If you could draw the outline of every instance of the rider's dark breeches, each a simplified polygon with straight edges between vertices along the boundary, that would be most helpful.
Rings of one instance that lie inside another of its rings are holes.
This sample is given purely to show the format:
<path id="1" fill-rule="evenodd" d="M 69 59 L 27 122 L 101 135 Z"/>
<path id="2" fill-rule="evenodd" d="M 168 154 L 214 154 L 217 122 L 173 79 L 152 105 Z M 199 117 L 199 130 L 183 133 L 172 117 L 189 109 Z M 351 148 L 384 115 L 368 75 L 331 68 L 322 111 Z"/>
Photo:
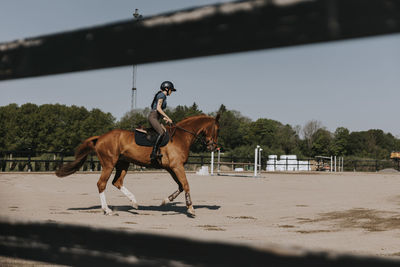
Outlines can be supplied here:
<path id="1" fill-rule="evenodd" d="M 154 130 L 156 130 L 159 135 L 163 134 L 164 132 L 164 130 L 159 121 L 160 116 L 158 112 L 156 110 L 152 110 L 149 115 L 148 118 L 149 123 L 150 123 Z"/>

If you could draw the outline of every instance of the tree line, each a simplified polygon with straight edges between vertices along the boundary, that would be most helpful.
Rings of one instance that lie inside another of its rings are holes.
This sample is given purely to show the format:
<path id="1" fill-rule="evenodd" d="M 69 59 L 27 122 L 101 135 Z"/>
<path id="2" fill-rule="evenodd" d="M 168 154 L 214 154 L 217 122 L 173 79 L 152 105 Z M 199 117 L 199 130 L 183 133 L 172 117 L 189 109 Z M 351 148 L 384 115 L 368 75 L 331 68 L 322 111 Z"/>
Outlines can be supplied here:
<path id="1" fill-rule="evenodd" d="M 343 127 L 338 127 L 333 133 L 326 129 L 320 121 L 311 120 L 303 126 L 284 124 L 268 118 L 260 118 L 254 121 L 244 116 L 239 111 L 229 110 L 222 104 L 217 111 L 207 114 L 214 116 L 218 113 L 221 113 L 220 124 L 219 144 L 225 156 L 246 157 L 252 157 L 255 145 L 260 145 L 263 149 L 263 155 L 271 155 L 294 154 L 301 158 L 306 158 L 321 155 L 333 155 L 357 158 L 388 159 L 391 151 L 400 151 L 400 139 L 379 129 L 373 129 L 366 131 L 351 131 Z M 100 135 L 114 128 L 132 130 L 139 126 L 149 127 L 147 120 L 147 114 L 151 111 L 147 108 L 128 112 L 118 121 L 111 113 L 106 113 L 98 109 L 88 110 L 84 107 L 53 104 L 37 105 L 30 103 L 22 105 L 12 104 L 0 107 L 0 151 L 23 151 L 31 149 L 37 151 L 72 151 L 85 139 L 94 135 Z M 168 109 L 166 112 L 175 123 L 186 117 L 203 113 L 195 102 L 190 106 L 182 105 Z M 204 152 L 204 148 L 200 142 L 191 147 L 191 153 L 199 153 Z"/>

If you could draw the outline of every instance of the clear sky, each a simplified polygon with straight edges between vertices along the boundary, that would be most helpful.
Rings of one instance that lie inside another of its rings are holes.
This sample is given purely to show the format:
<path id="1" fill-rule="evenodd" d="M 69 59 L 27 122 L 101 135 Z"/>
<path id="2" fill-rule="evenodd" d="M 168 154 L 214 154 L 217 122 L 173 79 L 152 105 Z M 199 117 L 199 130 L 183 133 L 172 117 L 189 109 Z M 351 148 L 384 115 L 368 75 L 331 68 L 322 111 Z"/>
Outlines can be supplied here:
<path id="1" fill-rule="evenodd" d="M 223 104 L 254 120 L 261 118 L 273 119 L 286 124 L 303 126 L 309 120 L 318 120 L 332 132 L 338 127 L 345 127 L 352 131 L 381 129 L 400 138 L 400 34 L 377 37 L 276 49 L 141 65 L 137 66 L 137 108 L 143 108 L 149 105 L 162 80 L 172 80 L 179 91 L 168 98 L 168 106 L 192 105 L 195 101 L 204 112 L 216 111 Z M 130 19 L 135 8 L 145 17 L 166 12 L 225 1 L 209 0 L 120 0 L 116 1 L 104 0 L 2 0 L 0 8 L 0 43 L 35 36 Z M 38 104 L 53 103 L 83 106 L 89 109 L 96 108 L 111 113 L 118 119 L 129 111 L 131 103 L 132 67 L 123 67 L 0 82 L 0 106 L 16 103 L 20 105 L 29 102 Z"/>

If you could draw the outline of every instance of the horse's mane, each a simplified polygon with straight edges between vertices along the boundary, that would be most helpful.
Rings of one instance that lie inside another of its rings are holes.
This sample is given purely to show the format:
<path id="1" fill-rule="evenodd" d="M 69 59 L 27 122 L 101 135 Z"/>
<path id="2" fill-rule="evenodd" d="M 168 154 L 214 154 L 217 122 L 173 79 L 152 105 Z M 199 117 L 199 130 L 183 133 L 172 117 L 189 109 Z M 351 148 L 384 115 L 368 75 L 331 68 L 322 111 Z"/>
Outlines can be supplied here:
<path id="1" fill-rule="evenodd" d="M 214 119 L 214 118 L 205 114 L 199 114 L 201 115 L 196 115 L 187 117 L 178 122 L 177 125 L 180 126 L 189 124 L 193 121 L 196 121 L 200 119 Z"/>

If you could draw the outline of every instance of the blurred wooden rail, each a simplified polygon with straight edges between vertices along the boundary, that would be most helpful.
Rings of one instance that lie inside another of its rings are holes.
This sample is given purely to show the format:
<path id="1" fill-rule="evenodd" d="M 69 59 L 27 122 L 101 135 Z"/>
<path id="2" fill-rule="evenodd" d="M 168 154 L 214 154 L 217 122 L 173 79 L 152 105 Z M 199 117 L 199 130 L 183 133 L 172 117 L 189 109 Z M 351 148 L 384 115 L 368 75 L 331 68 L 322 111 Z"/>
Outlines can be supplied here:
<path id="1" fill-rule="evenodd" d="M 80 266 L 177 266 L 177 262 L 190 266 L 283 266 L 287 267 L 294 266 L 346 266 L 359 267 L 378 266 L 382 267 L 389 266 L 398 266 L 400 261 L 371 257 L 359 257 L 341 254 L 334 255 L 323 253 L 279 249 L 261 250 L 246 246 L 217 242 L 209 242 L 192 240 L 178 237 L 171 237 L 160 235 L 128 232 L 62 224 L 48 223 L 27 223 L 0 221 L 0 255 L 67 265 Z"/>
<path id="2" fill-rule="evenodd" d="M 0 44 L 0 80 L 12 79 L 95 69 L 197 57 L 272 48 L 340 40 L 400 32 L 400 1 L 393 0 L 256 0 L 220 4 L 164 14 L 145 18 L 139 21 L 129 20 L 95 27 L 19 40 Z"/>

